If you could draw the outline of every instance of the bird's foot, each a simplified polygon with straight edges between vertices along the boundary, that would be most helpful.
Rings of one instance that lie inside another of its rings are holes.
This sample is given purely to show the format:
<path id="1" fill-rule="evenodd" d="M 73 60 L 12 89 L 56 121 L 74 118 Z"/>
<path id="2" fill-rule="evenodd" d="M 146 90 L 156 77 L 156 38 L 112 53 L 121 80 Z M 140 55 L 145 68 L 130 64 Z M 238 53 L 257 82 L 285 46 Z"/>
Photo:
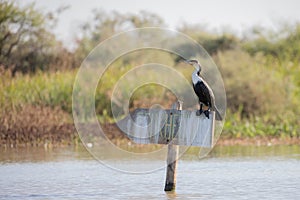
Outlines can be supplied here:
<path id="1" fill-rule="evenodd" d="M 201 110 L 197 110 L 196 112 L 196 116 L 200 116 L 203 112 L 202 108 Z"/>
<path id="2" fill-rule="evenodd" d="M 210 111 L 208 110 L 207 110 L 203 111 L 203 112 L 208 119 L 209 119 L 209 117 Z"/>

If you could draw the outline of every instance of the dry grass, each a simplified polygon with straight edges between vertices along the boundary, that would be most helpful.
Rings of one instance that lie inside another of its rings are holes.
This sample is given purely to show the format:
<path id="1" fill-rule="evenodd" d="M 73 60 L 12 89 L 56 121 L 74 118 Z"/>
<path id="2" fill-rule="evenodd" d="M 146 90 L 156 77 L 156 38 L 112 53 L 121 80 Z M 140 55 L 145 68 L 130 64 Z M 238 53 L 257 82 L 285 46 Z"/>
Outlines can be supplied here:
<path id="1" fill-rule="evenodd" d="M 69 145 L 75 141 L 77 137 L 76 135 L 76 131 L 73 125 L 72 120 L 70 115 L 59 108 L 53 108 L 42 106 L 25 105 L 19 107 L 19 108 L 10 112 L 2 113 L 0 116 L 0 146 L 18 147 L 23 146 L 34 146 Z"/>

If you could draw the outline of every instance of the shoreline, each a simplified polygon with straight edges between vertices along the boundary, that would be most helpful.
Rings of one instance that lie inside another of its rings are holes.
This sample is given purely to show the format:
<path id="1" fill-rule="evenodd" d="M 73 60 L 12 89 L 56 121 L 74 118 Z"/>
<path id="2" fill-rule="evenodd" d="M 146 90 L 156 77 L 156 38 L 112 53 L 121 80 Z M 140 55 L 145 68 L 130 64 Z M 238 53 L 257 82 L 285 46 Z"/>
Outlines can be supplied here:
<path id="1" fill-rule="evenodd" d="M 220 137 L 214 146 L 226 147 L 227 146 L 258 146 L 256 147 L 265 146 L 288 145 L 300 145 L 300 138 L 286 138 L 266 137 L 244 138 L 235 138 L 225 139 L 221 137 Z M 1 143 L 0 145 L 0 149 L 15 148 L 41 148 L 41 147 L 46 149 L 57 148 L 62 148 L 82 145 L 81 141 L 77 142 L 78 141 L 67 141 L 63 140 L 65 141 L 53 142 L 41 142 L 35 141 L 31 143 L 18 143 L 14 142 L 8 143 Z M 110 141 L 116 145 L 131 143 L 135 143 L 132 141 L 127 139 L 121 138 L 123 139 L 114 139 Z M 144 144 L 147 145 L 149 144 Z"/>
<path id="2" fill-rule="evenodd" d="M 222 134 L 221 135 L 216 144 L 216 146 L 233 146 L 237 145 L 242 146 L 263 146 L 282 145 L 300 145 L 300 138 L 295 138 L 287 137 L 283 138 L 275 137 L 262 137 L 258 136 L 251 138 L 246 137 L 244 138 L 225 138 L 227 136 L 223 136 L 224 138 L 222 138 Z"/>
<path id="3" fill-rule="evenodd" d="M 50 148 L 73 146 L 81 145 L 81 141 L 74 124 L 61 124 L 57 125 L 38 127 L 34 127 L 34 129 L 31 127 L 16 127 L 16 130 L 9 129 L 4 132 L 0 125 L 0 148 L 5 148 L 44 147 L 45 149 Z M 237 138 L 231 137 L 227 135 L 221 134 L 216 143 L 215 146 L 261 146 L 284 145 L 300 145 L 300 138 L 294 137 L 294 138 L 285 136 L 285 137 L 260 136 L 250 137 L 241 137 Z M 102 127 L 105 132 L 107 137 L 110 141 L 116 145 L 131 143 L 132 141 L 124 134 L 113 124 L 106 124 Z M 93 124 L 88 128 L 91 135 L 98 135 L 95 131 L 98 125 L 97 124 Z M 29 134 L 30 129 L 35 131 Z"/>

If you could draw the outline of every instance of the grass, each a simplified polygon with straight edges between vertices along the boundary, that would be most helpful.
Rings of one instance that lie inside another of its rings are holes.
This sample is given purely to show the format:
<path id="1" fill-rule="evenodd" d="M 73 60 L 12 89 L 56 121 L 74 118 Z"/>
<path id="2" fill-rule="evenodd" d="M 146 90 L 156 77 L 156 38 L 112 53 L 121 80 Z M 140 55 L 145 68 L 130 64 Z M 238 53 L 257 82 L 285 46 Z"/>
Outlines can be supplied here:
<path id="1" fill-rule="evenodd" d="M 72 95 L 72 90 L 73 82 L 75 78 L 75 71 L 69 71 L 67 72 L 45 73 L 38 73 L 34 75 L 19 75 L 13 78 L 9 74 L 4 74 L 2 81 L 0 84 L 0 104 L 1 110 L 15 110 L 19 107 L 26 104 L 43 106 L 50 107 L 59 107 L 71 114 L 72 108 L 72 103 L 71 99 Z"/>
<path id="2" fill-rule="evenodd" d="M 247 138 L 260 137 L 269 137 L 286 138 L 284 137 L 299 138 L 300 136 L 300 128 L 299 121 L 297 121 L 297 116 L 287 116 L 277 117 L 274 121 L 274 116 L 270 116 L 266 115 L 262 116 L 256 116 L 248 118 L 242 118 L 241 112 L 237 112 L 233 113 L 228 110 L 226 120 L 224 124 L 223 131 L 223 136 L 229 138 L 242 138 L 249 137 Z"/>

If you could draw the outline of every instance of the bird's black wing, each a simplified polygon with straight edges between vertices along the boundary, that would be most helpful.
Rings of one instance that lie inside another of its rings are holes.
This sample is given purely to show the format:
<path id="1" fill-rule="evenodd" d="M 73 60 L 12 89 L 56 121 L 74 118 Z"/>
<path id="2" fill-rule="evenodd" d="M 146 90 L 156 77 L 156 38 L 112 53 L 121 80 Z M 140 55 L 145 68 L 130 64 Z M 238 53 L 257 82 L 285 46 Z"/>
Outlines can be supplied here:
<path id="1" fill-rule="evenodd" d="M 206 82 L 200 81 L 198 82 L 194 85 L 193 86 L 195 92 L 198 97 L 200 102 L 201 102 L 207 106 L 211 107 L 212 106 L 211 97 L 210 91 L 207 84 L 204 83 Z"/>
<path id="2" fill-rule="evenodd" d="M 207 83 L 203 80 L 198 82 L 196 83 L 198 84 L 193 85 L 194 90 L 199 99 L 199 101 L 209 107 L 214 111 L 216 112 L 216 120 L 222 121 L 222 117 L 220 113 L 215 104 L 215 98 L 212 90 Z"/>

